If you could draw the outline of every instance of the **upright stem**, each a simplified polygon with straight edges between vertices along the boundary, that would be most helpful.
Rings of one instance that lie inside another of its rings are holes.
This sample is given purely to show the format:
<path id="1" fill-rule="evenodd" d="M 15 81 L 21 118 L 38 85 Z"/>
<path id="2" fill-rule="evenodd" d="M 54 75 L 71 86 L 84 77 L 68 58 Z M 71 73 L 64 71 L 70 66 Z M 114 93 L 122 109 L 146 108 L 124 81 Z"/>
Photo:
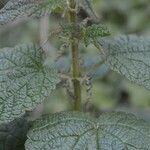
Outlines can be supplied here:
<path id="1" fill-rule="evenodd" d="M 73 33 L 71 36 L 71 43 L 72 57 L 72 61 L 73 77 L 72 81 L 73 83 L 74 93 L 75 99 L 74 106 L 74 110 L 79 111 L 81 108 L 81 89 L 80 78 L 81 74 L 80 71 L 79 54 L 78 46 L 79 44 L 78 45 L 79 41 L 78 40 L 74 35 Z M 75 10 L 76 8 L 76 4 L 75 0 L 69 0 L 69 21 L 71 24 L 76 25 L 77 21 L 77 15 Z"/>

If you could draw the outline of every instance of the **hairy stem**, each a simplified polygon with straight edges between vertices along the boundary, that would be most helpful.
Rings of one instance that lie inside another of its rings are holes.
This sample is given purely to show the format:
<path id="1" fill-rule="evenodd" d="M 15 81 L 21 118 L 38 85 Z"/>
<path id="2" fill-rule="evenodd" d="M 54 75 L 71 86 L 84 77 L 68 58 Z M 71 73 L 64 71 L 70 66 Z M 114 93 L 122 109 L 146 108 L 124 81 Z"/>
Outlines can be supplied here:
<path id="1" fill-rule="evenodd" d="M 74 35 L 73 33 L 71 36 L 71 42 L 72 58 L 72 64 L 73 74 L 72 83 L 73 81 L 74 95 L 75 99 L 74 104 L 74 110 L 79 111 L 81 107 L 81 89 L 80 78 L 81 74 L 80 71 L 79 54 L 78 46 L 79 44 L 78 45 L 79 41 L 78 40 Z M 74 25 L 76 25 L 77 21 L 76 8 L 76 4 L 75 0 L 69 0 L 69 22 Z"/>

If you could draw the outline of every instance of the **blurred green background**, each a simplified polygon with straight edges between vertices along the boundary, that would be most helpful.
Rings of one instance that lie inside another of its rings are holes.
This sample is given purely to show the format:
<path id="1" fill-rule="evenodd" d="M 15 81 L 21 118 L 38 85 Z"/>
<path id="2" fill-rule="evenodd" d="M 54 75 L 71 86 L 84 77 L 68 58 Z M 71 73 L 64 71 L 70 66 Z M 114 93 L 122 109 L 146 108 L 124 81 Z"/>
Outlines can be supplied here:
<path id="1" fill-rule="evenodd" d="M 150 121 L 150 92 L 143 88 L 130 82 L 123 77 L 116 73 L 111 71 L 107 66 L 103 65 L 96 70 L 93 76 L 92 97 L 92 101 L 94 105 L 94 109 L 98 112 L 107 111 L 117 110 L 121 110 L 131 112 L 140 115 L 146 119 Z M 124 34 L 150 35 L 150 0 L 93 0 L 94 7 L 102 22 L 107 25 L 113 35 Z M 48 27 L 50 29 L 56 27 L 62 19 L 61 15 L 57 14 L 53 14 L 49 17 L 44 17 L 40 19 L 21 20 L 10 25 L 7 25 L 0 29 L 0 48 L 11 46 L 13 46 L 19 43 L 33 42 L 38 43 L 45 43 L 47 47 L 46 48 L 52 51 L 59 51 L 56 49 L 59 49 L 61 44 L 58 40 L 59 39 L 47 40 Z M 47 100 L 44 106 L 44 111 L 47 112 L 51 112 L 51 113 L 63 110 L 70 110 L 70 102 L 72 101 L 66 93 L 66 89 L 58 87 Z M 98 62 L 100 60 L 95 56 L 99 56 L 99 51 L 95 47 L 91 45 L 86 49 L 82 45 L 80 46 L 81 52 L 81 58 L 85 53 L 85 60 L 84 65 L 89 68 Z M 57 67 L 64 71 L 68 69 L 70 63 L 70 59 L 65 59 L 69 57 L 69 49 L 66 49 L 63 55 L 57 63 Z M 86 99 L 87 95 L 85 86 L 83 86 L 83 103 Z M 2 8 L 6 1 L 7 0 L 1 0 L 0 7 Z M 53 52 L 53 55 L 56 55 L 56 52 Z M 47 41 L 46 43 L 43 41 Z"/>

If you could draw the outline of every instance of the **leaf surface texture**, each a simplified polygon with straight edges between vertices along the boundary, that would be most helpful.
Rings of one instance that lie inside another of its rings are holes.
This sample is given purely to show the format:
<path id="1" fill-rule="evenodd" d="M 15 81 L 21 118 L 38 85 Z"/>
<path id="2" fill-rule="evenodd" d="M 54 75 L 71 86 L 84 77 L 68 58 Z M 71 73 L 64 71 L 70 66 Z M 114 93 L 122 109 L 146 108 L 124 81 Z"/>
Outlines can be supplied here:
<path id="1" fill-rule="evenodd" d="M 56 150 L 115 150 L 126 150 L 124 149 L 133 150 L 150 150 L 150 124 L 142 120 L 137 118 L 133 115 L 124 113 L 109 113 L 103 114 L 97 119 L 92 118 L 82 113 L 67 113 L 63 112 L 65 113 L 60 113 L 49 116 L 45 116 L 35 122 L 33 128 L 29 131 L 28 135 L 28 139 L 25 144 L 26 150 L 47 150 L 51 149 Z"/>
<path id="2" fill-rule="evenodd" d="M 132 35 L 127 35 L 129 36 L 118 36 L 114 38 L 105 38 L 102 40 L 100 40 L 100 44 L 102 48 L 103 52 L 104 59 L 107 65 L 109 65 L 111 69 L 123 75 L 131 81 L 145 87 L 146 88 L 150 90 L 150 37 L 140 37 Z"/>
<path id="3" fill-rule="evenodd" d="M 53 89 L 55 89 L 56 85 L 59 81 L 59 78 L 55 69 L 48 66 L 45 66 L 43 62 L 44 60 L 44 55 L 42 49 L 32 44 L 27 44 L 29 45 L 23 44 L 25 45 L 19 45 L 13 48 L 4 48 L 0 50 L 0 124 L 2 123 L 6 123 L 13 120 L 14 118 L 19 117 L 25 113 L 25 111 L 29 111 L 42 102 L 50 94 Z"/>
<path id="4" fill-rule="evenodd" d="M 33 16 L 33 17 L 37 16 L 38 17 L 42 15 L 50 13 L 57 8 L 59 7 L 63 8 L 64 6 L 65 8 L 66 2 L 65 0 L 10 0 L 4 7 L 4 8 L 0 10 L 0 25 L 4 25 L 5 24 L 14 21 L 16 19 L 24 17 L 28 17 Z"/>

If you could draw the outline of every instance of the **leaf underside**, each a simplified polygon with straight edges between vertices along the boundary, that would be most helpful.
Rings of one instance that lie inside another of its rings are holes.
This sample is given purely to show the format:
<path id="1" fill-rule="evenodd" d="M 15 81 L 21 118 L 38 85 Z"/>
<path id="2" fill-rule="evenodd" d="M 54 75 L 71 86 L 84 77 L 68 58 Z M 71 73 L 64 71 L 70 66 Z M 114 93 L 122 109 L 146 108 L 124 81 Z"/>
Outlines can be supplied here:
<path id="1" fill-rule="evenodd" d="M 24 17 L 29 17 L 31 16 L 36 17 L 36 16 L 38 17 L 42 15 L 51 13 L 54 10 L 59 7 L 64 7 L 66 3 L 65 4 L 65 0 L 10 0 L 4 7 L 4 8 L 0 10 L 0 25 L 3 25 L 13 21 L 16 19 Z"/>
<path id="2" fill-rule="evenodd" d="M 47 66 L 43 65 L 43 52 L 39 47 L 32 44 L 27 44 L 29 45 L 20 45 L 13 48 L 4 48 L 0 50 L 0 124 L 2 123 L 6 123 L 12 121 L 14 118 L 19 117 L 24 114 L 26 110 L 31 110 L 36 106 L 42 102 L 51 92 L 55 87 L 59 80 L 57 73 L 54 69 Z"/>
<path id="3" fill-rule="evenodd" d="M 129 80 L 142 86 L 150 90 L 150 37 L 140 37 L 132 35 L 127 35 L 129 36 L 120 36 L 110 39 L 112 38 L 100 40 L 100 43 L 102 47 L 104 53 L 104 57 L 106 64 L 108 64 L 112 70 L 116 71 L 128 78 Z"/>
<path id="4" fill-rule="evenodd" d="M 7 124 L 0 125 L 0 150 L 24 150 L 24 144 L 26 140 L 27 132 L 29 128 L 29 124 L 26 119 L 27 118 L 23 117 L 18 119 L 17 119 L 12 122 L 11 122 Z"/>
<path id="5" fill-rule="evenodd" d="M 28 135 L 28 139 L 25 145 L 26 150 L 51 150 L 49 149 L 56 150 L 150 150 L 150 124 L 147 123 L 140 119 L 137 119 L 134 115 L 118 112 L 120 113 L 110 113 L 102 114 L 97 120 L 86 115 L 82 113 L 73 112 L 67 113 L 64 112 L 62 113 L 55 114 L 51 116 L 44 116 L 40 119 L 35 122 L 33 128 L 29 131 Z"/>

